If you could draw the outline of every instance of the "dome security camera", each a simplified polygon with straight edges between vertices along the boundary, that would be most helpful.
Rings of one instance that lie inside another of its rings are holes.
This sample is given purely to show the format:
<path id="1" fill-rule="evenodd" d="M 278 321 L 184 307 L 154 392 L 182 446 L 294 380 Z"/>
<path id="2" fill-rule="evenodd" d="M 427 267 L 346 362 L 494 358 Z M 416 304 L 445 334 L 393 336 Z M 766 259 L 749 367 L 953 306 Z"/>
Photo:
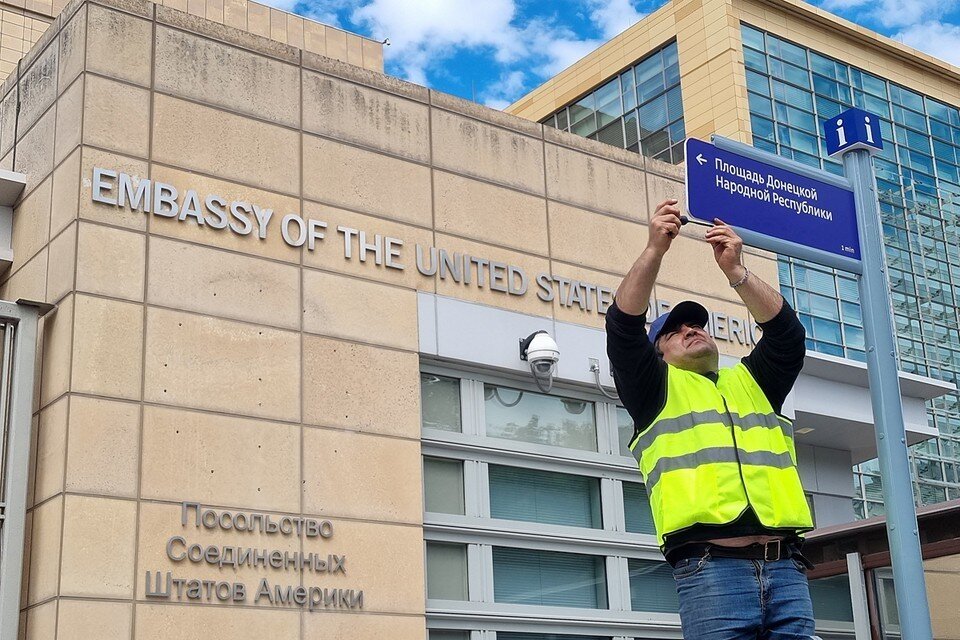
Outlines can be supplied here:
<path id="1" fill-rule="evenodd" d="M 545 331 L 541 330 L 533 333 L 526 338 L 520 340 L 520 359 L 529 363 L 531 371 L 537 384 L 541 391 L 548 392 L 552 386 L 552 379 L 560 358 L 560 350 L 554 339 Z"/>

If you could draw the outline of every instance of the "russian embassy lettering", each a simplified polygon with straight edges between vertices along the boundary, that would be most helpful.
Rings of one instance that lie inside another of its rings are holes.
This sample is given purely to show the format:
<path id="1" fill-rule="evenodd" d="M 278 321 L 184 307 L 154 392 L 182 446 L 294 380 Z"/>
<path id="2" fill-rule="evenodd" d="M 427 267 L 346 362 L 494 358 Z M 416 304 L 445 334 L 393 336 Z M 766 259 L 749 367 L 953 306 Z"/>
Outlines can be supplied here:
<path id="1" fill-rule="evenodd" d="M 146 570 L 145 575 L 145 595 L 149 598 L 199 602 L 246 603 L 250 593 L 255 604 L 262 601 L 275 606 L 297 606 L 313 611 L 319 609 L 363 609 L 364 590 L 312 586 L 271 584 L 265 577 L 260 579 L 254 592 L 248 589 L 246 583 L 227 580 L 204 580 L 179 577 L 171 571 L 162 572 Z M 183 535 L 174 535 L 168 539 L 165 550 L 167 558 L 174 563 L 189 563 L 236 570 L 246 567 L 307 572 L 329 576 L 347 575 L 346 556 L 333 553 L 325 554 L 240 546 L 192 543 Z M 296 516 L 274 516 L 270 514 L 222 511 L 204 507 L 198 503 L 184 502 L 181 506 L 181 526 L 187 528 L 192 522 L 195 529 L 209 529 L 328 540 L 333 538 L 334 527 L 332 521 Z"/>

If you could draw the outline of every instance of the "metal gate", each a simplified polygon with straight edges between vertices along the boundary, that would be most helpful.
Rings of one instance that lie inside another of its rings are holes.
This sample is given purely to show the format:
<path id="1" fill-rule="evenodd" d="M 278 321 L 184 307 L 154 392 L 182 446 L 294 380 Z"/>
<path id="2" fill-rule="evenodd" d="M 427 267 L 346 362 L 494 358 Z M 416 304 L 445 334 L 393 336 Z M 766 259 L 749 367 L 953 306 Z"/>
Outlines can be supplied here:
<path id="1" fill-rule="evenodd" d="M 0 300 L 0 423 L 3 427 L 0 442 L 0 638 L 13 639 L 18 637 L 19 614 L 23 559 L 27 492 L 31 439 L 31 418 L 33 401 L 38 319 L 52 306 L 20 300 L 16 303 Z"/>

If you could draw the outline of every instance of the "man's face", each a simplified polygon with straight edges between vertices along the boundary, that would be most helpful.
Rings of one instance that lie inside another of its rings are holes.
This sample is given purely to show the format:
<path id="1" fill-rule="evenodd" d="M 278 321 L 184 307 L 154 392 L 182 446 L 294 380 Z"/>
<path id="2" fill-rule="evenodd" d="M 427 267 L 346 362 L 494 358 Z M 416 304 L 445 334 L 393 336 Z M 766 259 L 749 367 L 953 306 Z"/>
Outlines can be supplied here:
<path id="1" fill-rule="evenodd" d="M 704 328 L 694 323 L 685 323 L 667 332 L 661 333 L 656 343 L 663 356 L 664 362 L 682 369 L 703 373 L 717 370 L 719 361 L 719 355 L 717 346 L 714 340 Z"/>

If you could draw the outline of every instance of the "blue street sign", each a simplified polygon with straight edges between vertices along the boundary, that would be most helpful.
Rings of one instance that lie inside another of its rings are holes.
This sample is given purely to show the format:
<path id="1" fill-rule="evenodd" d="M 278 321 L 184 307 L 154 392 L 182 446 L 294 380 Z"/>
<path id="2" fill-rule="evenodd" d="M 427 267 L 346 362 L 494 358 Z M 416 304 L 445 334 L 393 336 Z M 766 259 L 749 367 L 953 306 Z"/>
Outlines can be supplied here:
<path id="1" fill-rule="evenodd" d="M 852 108 L 823 123 L 828 156 L 833 157 L 843 153 L 857 149 L 864 149 L 872 154 L 882 150 L 882 137 L 879 117 L 857 108 Z"/>
<path id="2" fill-rule="evenodd" d="M 686 140 L 687 206 L 691 216 L 709 223 L 718 218 L 736 228 L 748 245 L 859 273 L 860 247 L 853 193 L 844 179 L 726 140 L 720 149 L 721 139 L 716 138 L 716 146 L 693 138 Z"/>

